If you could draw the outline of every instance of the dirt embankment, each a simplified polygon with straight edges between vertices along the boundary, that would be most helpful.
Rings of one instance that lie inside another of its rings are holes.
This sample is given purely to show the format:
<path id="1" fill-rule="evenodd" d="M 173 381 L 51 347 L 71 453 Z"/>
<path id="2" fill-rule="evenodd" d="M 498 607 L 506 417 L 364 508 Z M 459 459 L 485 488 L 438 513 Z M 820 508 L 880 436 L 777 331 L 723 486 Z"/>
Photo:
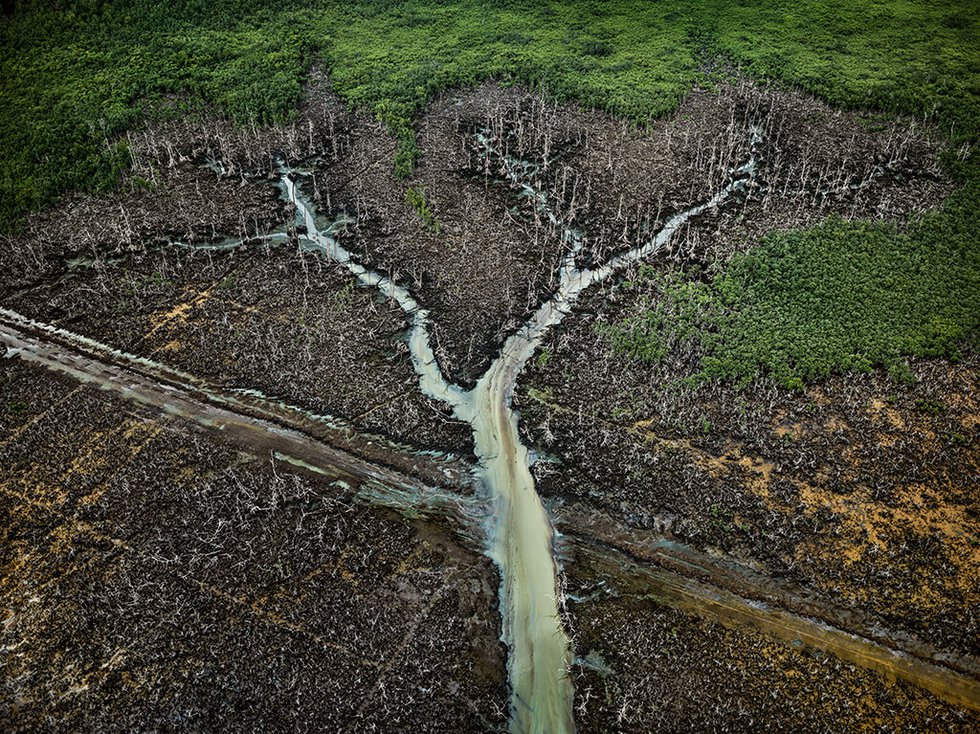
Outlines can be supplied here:
<path id="1" fill-rule="evenodd" d="M 802 642 L 743 626 L 676 609 L 673 599 L 664 599 L 662 589 L 639 573 L 625 580 L 619 567 L 610 568 L 589 554 L 578 554 L 566 568 L 569 592 L 574 598 L 568 605 L 579 662 L 576 678 L 576 708 L 579 731 L 636 732 L 716 731 L 721 732 L 867 732 L 973 731 L 980 721 L 977 712 L 951 705 L 916 686 L 851 664 Z"/>

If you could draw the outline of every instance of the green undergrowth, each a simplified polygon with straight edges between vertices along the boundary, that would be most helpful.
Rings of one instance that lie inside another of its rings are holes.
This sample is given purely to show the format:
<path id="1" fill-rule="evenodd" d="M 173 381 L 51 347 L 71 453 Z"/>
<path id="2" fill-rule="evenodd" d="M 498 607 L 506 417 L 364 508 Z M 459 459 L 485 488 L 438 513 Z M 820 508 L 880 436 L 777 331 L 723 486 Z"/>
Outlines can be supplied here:
<path id="1" fill-rule="evenodd" d="M 406 202 L 419 216 L 430 231 L 437 233 L 440 231 L 440 224 L 430 206 L 426 197 L 424 189 L 418 188 L 413 186 L 409 186 L 406 192 Z"/>
<path id="2" fill-rule="evenodd" d="M 700 360 L 694 380 L 719 378 L 744 384 L 765 373 L 791 389 L 839 371 L 886 367 L 896 379 L 911 379 L 905 356 L 958 358 L 964 349 L 976 348 L 980 325 L 980 251 L 975 214 L 980 207 L 980 186 L 975 181 L 956 193 L 940 211 L 924 215 L 904 233 L 891 224 L 859 222 L 831 218 L 808 230 L 770 233 L 757 248 L 735 257 L 721 271 L 707 278 L 697 271 L 666 276 L 648 267 L 633 286 L 652 280 L 658 294 L 643 312 L 605 329 L 617 351 L 647 361 L 659 361 L 680 344 L 694 345 Z"/>
<path id="3" fill-rule="evenodd" d="M 113 140 L 146 117 L 216 109 L 242 123 L 273 123 L 289 118 L 302 96 L 304 76 L 314 62 L 328 67 L 335 90 L 355 106 L 373 111 L 402 142 L 394 166 L 401 176 L 409 174 L 419 153 L 411 123 L 421 106 L 439 90 L 492 78 L 534 84 L 558 99 L 573 98 L 639 121 L 671 111 L 694 82 L 705 79 L 704 60 L 721 58 L 755 76 L 776 78 L 817 93 L 841 107 L 869 106 L 933 116 L 959 141 L 976 139 L 980 117 L 980 25 L 973 0 L 936 3 L 925 0 L 838 1 L 822 0 L 704 0 L 507 1 L 365 0 L 358 2 L 298 2 L 294 0 L 135 0 L 115 2 L 50 0 L 14 3 L 13 15 L 0 19 L 0 229 L 7 229 L 27 211 L 40 209 L 66 190 L 107 190 L 117 183 L 127 161 L 126 149 Z"/>
<path id="4" fill-rule="evenodd" d="M 13 3 L 13 12 L 0 20 L 0 231 L 10 231 L 28 212 L 43 209 L 68 190 L 105 191 L 118 186 L 129 156 L 119 134 L 152 117 L 220 112 L 241 124 L 275 124 L 290 118 L 302 98 L 306 73 L 316 63 L 328 69 L 333 89 L 354 107 L 372 111 L 401 142 L 392 167 L 401 177 L 409 176 L 420 153 L 412 124 L 422 106 L 441 90 L 491 79 L 530 84 L 556 99 L 576 99 L 641 123 L 671 111 L 693 84 L 717 81 L 723 68 L 807 90 L 842 108 L 872 108 L 929 118 L 950 138 L 946 166 L 965 186 L 944 211 L 915 224 L 906 236 L 881 225 L 829 221 L 808 232 L 770 235 L 759 251 L 738 259 L 708 284 L 695 280 L 671 287 L 666 306 L 658 306 L 638 322 L 617 327 L 619 348 L 650 360 L 664 356 L 664 330 L 703 340 L 702 375 L 744 381 L 767 370 L 789 385 L 836 370 L 885 364 L 900 372 L 900 354 L 954 354 L 976 328 L 976 222 L 980 220 L 980 165 L 975 145 L 980 138 L 980 18 L 974 0 L 702 0 L 458 0 L 381 0 L 300 2 L 293 0 L 133 0 L 116 2 L 47 0 Z M 426 221 L 427 205 L 423 195 L 410 202 Z"/>

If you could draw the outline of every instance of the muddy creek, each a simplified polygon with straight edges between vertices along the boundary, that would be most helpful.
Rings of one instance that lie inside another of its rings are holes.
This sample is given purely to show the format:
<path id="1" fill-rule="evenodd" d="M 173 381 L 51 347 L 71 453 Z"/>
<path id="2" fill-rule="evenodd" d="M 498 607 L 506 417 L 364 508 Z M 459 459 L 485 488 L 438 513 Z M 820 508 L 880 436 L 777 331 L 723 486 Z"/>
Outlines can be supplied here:
<path id="1" fill-rule="evenodd" d="M 661 229 L 642 245 L 617 256 L 595 269 L 580 269 L 575 265 L 582 237 L 572 230 L 565 231 L 569 248 L 561 267 L 558 288 L 506 341 L 491 365 L 470 391 L 449 382 L 441 372 L 431 347 L 428 328 L 429 316 L 407 289 L 360 264 L 333 236 L 335 225 L 321 230 L 315 208 L 297 184 L 304 171 L 282 168 L 281 186 L 285 197 L 295 205 L 297 223 L 305 228 L 306 246 L 347 268 L 363 286 L 375 288 L 398 304 L 412 322 L 409 343 L 413 363 L 423 393 L 450 406 L 457 417 L 471 425 L 478 462 L 477 478 L 494 510 L 486 522 L 486 552 L 498 566 L 501 582 L 499 601 L 504 641 L 508 648 L 508 675 L 511 691 L 510 728 L 513 733 L 536 732 L 558 733 L 574 731 L 573 690 L 569 674 L 572 662 L 569 640 L 561 621 L 558 571 L 553 551 L 554 529 L 535 489 L 527 447 L 519 439 L 517 415 L 510 406 L 518 376 L 548 331 L 562 321 L 582 292 L 660 250 L 677 230 L 697 214 L 720 204 L 745 187 L 755 172 L 753 157 L 733 172 L 729 183 L 709 199 L 671 216 Z M 536 192 L 536 205 L 550 215 L 545 192 Z M 757 142 L 758 130 L 752 130 L 753 144 Z"/>

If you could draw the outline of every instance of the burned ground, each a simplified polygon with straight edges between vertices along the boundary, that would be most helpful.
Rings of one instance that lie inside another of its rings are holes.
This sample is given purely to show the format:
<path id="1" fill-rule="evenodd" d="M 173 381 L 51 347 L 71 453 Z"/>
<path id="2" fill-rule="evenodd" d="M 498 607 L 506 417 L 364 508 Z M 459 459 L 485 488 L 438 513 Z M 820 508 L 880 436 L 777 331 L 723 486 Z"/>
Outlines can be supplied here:
<path id="1" fill-rule="evenodd" d="M 124 263 L 76 270 L 49 287 L 38 288 L 8 300 L 5 305 L 38 320 L 52 322 L 131 353 L 150 358 L 227 387 L 256 389 L 319 414 L 342 417 L 357 430 L 375 432 L 419 446 L 466 454 L 470 434 L 441 407 L 421 395 L 407 353 L 405 316 L 367 290 L 356 288 L 346 271 L 309 254 L 299 253 L 293 243 L 275 245 L 256 243 L 225 252 L 173 249 L 129 256 Z"/>
<path id="2" fill-rule="evenodd" d="M 157 183 L 147 189 L 137 185 L 109 197 L 81 196 L 69 199 L 61 206 L 31 219 L 22 233 L 2 238 L 8 265 L 0 276 L 0 292 L 5 295 L 43 287 L 64 274 L 74 262 L 123 260 L 131 253 L 141 253 L 174 240 L 204 241 L 239 232 L 245 234 L 267 230 L 282 223 L 283 215 L 274 190 L 266 186 L 242 185 L 188 163 L 160 171 Z"/>
<path id="3" fill-rule="evenodd" d="M 175 729 L 362 730 L 394 722 L 400 728 L 496 732 L 505 724 L 503 654 L 494 599 L 497 579 L 490 562 L 455 541 L 452 532 L 433 521 L 422 527 L 391 513 L 352 503 L 342 483 L 292 474 L 194 432 L 184 424 L 9 358 L 0 371 L 3 543 L 4 679 L 0 718 L 6 731 Z"/>
<path id="4" fill-rule="evenodd" d="M 976 360 L 913 362 L 913 385 L 897 382 L 883 373 L 838 375 L 796 393 L 764 378 L 745 389 L 717 382 L 690 385 L 692 351 L 674 345 L 654 364 L 616 354 L 603 328 L 649 307 L 649 293 L 630 280 L 635 273 L 579 302 L 577 313 L 547 339 L 516 395 L 526 439 L 544 457 L 535 467 L 539 490 L 558 507 L 568 503 L 587 515 L 594 509 L 629 527 L 723 553 L 745 565 L 834 598 L 845 607 L 866 611 L 889 628 L 911 633 L 944 648 L 977 655 L 977 487 Z M 508 139 L 543 170 L 548 149 L 559 151 L 543 186 L 555 192 L 564 176 L 578 185 L 578 210 L 567 195 L 557 197 L 568 221 L 586 231 L 585 259 L 631 245 L 678 207 L 705 198 L 747 154 L 745 129 L 759 124 L 757 187 L 733 207 L 707 213 L 673 239 L 669 256 L 687 271 L 724 262 L 734 253 L 756 246 L 763 231 L 811 225 L 827 215 L 892 220 L 940 202 L 952 188 L 937 164 L 941 146 L 934 134 L 909 122 L 842 113 L 801 95 L 740 83 L 715 92 L 695 92 L 672 117 L 640 135 L 619 122 L 618 131 L 596 113 L 555 114 L 542 107 L 513 105 L 498 137 Z M 524 141 L 513 132 L 519 119 L 538 119 Z M 674 271 L 662 255 L 649 266 L 668 279 Z"/>
<path id="5" fill-rule="evenodd" d="M 566 565 L 574 639 L 579 663 L 576 672 L 576 708 L 578 724 L 583 731 L 650 732 L 706 731 L 882 732 L 973 731 L 978 724 L 978 714 L 951 706 L 916 687 L 855 666 L 800 643 L 777 642 L 755 630 L 723 625 L 709 618 L 671 608 L 638 578 L 618 578 L 588 556 L 579 556 Z"/>
<path id="6" fill-rule="evenodd" d="M 841 112 L 810 96 L 738 79 L 711 89 L 694 89 L 671 116 L 639 128 L 620 118 L 572 105 L 547 104 L 540 97 L 518 89 L 505 94 L 480 91 L 491 100 L 480 124 L 501 151 L 534 165 L 536 185 L 550 194 L 551 205 L 562 221 L 585 232 L 584 261 L 599 264 L 616 252 L 639 245 L 660 229 L 671 214 L 708 198 L 731 178 L 733 170 L 749 159 L 755 129 L 757 171 L 752 193 L 737 206 L 711 211 L 688 225 L 671 244 L 672 254 L 681 259 L 713 262 L 754 245 L 760 235 L 771 230 L 808 227 L 831 213 L 850 218 L 905 220 L 909 214 L 938 205 L 953 187 L 938 161 L 944 141 L 928 124 L 870 113 Z"/>
<path id="7" fill-rule="evenodd" d="M 520 201 L 509 187 L 488 174 L 476 159 L 474 134 L 500 99 L 512 96 L 512 92 L 489 86 L 473 91 L 445 95 L 429 107 L 419 120 L 417 136 L 424 154 L 410 179 L 403 183 L 392 176 L 388 162 L 394 147 L 375 133 L 352 143 L 348 156 L 317 175 L 314 198 L 331 210 L 340 207 L 357 215 L 357 223 L 341 241 L 371 268 L 389 273 L 412 288 L 433 315 L 432 334 L 436 355 L 450 380 L 471 385 L 487 367 L 505 337 L 548 293 L 562 249 L 560 241 L 541 229 L 539 222 L 519 216 Z"/>
<path id="8" fill-rule="evenodd" d="M 315 412 L 344 418 L 354 427 L 433 449 L 467 453 L 470 433 L 419 392 L 403 341 L 405 317 L 367 291 L 356 289 L 346 272 L 311 255 L 299 254 L 294 240 L 264 239 L 272 232 L 284 233 L 290 210 L 267 178 L 283 158 L 295 160 L 317 155 L 330 162 L 340 160 L 354 138 L 381 140 L 377 123 L 351 114 L 320 80 L 314 79 L 308 101 L 293 124 L 285 128 L 238 129 L 223 120 L 174 120 L 128 136 L 134 162 L 126 192 L 110 196 L 77 198 L 30 222 L 26 230 L 2 242 L 13 263 L 0 274 L 4 304 L 38 320 L 58 324 L 137 355 L 149 357 L 231 387 L 257 389 Z M 212 245 L 228 240 L 246 240 L 240 249 L 212 250 L 183 247 L 188 244 Z"/>
<path id="9" fill-rule="evenodd" d="M 452 380 L 468 386 L 482 373 L 506 336 L 554 289 L 556 267 L 568 245 L 563 230 L 573 227 L 584 233 L 583 264 L 597 263 L 650 237 L 672 213 L 709 197 L 749 155 L 753 125 L 759 129 L 757 184 L 762 187 L 734 206 L 705 214 L 670 244 L 678 258 L 714 261 L 751 246 L 763 231 L 810 225 L 829 213 L 863 217 L 893 217 L 937 204 L 951 187 L 936 164 L 940 145 L 930 131 L 905 122 L 840 113 L 809 97 L 739 81 L 692 93 L 673 116 L 640 129 L 610 115 L 547 102 L 524 88 L 489 85 L 443 95 L 420 116 L 416 132 L 423 155 L 410 180 L 398 180 L 390 165 L 398 144 L 374 119 L 351 112 L 330 92 L 328 82 L 314 74 L 307 103 L 286 129 L 237 129 L 222 120 L 172 121 L 127 136 L 134 163 L 124 195 L 73 200 L 32 222 L 25 232 L 4 242 L 18 265 L 3 274 L 7 297 L 25 287 L 43 301 L 70 259 L 80 256 L 117 265 L 172 242 L 216 242 L 226 238 L 259 238 L 287 225 L 291 214 L 267 179 L 284 160 L 308 167 L 306 189 L 325 218 L 354 217 L 336 236 L 367 265 L 410 287 L 433 316 L 432 335 L 439 363 Z M 503 175 L 504 156 L 529 165 L 526 183 L 547 193 L 553 221 Z M 483 135 L 495 152 L 481 151 L 476 136 Z M 71 290 L 73 284 L 57 281 L 58 290 Z"/>
<path id="10" fill-rule="evenodd" d="M 774 229 L 809 226 L 831 212 L 850 217 L 897 217 L 938 204 L 952 187 L 937 164 L 941 143 L 931 130 L 912 123 L 838 112 L 811 97 L 739 81 L 692 93 L 673 116 L 640 129 L 620 119 L 569 104 L 553 104 L 524 88 L 486 84 L 470 91 L 446 93 L 428 107 L 415 126 L 423 156 L 408 182 L 397 181 L 387 166 L 396 146 L 378 127 L 351 117 L 343 145 L 316 167 L 310 193 L 325 211 L 355 213 L 357 221 L 342 241 L 366 263 L 411 286 L 434 315 L 433 335 L 440 364 L 452 380 L 470 385 L 488 365 L 507 332 L 514 329 L 554 289 L 554 270 L 568 245 L 562 234 L 567 226 L 585 233 L 582 263 L 599 263 L 615 252 L 642 243 L 676 211 L 710 197 L 749 156 L 754 126 L 759 129 L 758 184 L 766 189 L 744 199 L 740 207 L 710 213 L 671 243 L 677 256 L 713 261 L 751 246 L 759 234 Z M 550 220 L 502 174 L 503 156 L 530 165 L 527 183 L 547 194 L 556 220 Z M 497 154 L 483 156 L 476 136 L 482 135 Z"/>
<path id="11" fill-rule="evenodd" d="M 220 120 L 165 122 L 128 137 L 135 164 L 123 194 L 72 199 L 2 242 L 12 259 L 0 275 L 4 306 L 232 388 L 253 389 L 420 448 L 469 453 L 470 431 L 420 392 L 404 341 L 405 314 L 354 284 L 347 271 L 302 251 L 290 210 L 271 181 L 282 158 L 306 171 L 304 187 L 328 222 L 344 214 L 356 219 L 336 235 L 359 259 L 409 287 L 431 313 L 433 348 L 448 378 L 469 385 L 485 368 L 506 336 L 552 291 L 568 227 L 584 232 L 583 267 L 645 240 L 669 215 L 709 197 L 750 154 L 752 125 L 760 126 L 757 186 L 721 210 L 700 216 L 672 242 L 672 256 L 688 265 L 720 262 L 755 245 L 766 230 L 810 225 L 827 215 L 892 219 L 939 203 L 952 187 L 936 164 L 939 146 L 931 131 L 869 114 L 839 113 L 807 96 L 739 82 L 693 93 L 672 117 L 641 129 L 610 116 L 495 85 L 443 94 L 417 120 L 421 161 L 408 181 L 396 178 L 390 164 L 399 144 L 377 121 L 348 110 L 319 78 L 295 122 L 279 130 L 235 128 Z M 126 728 L 140 720 L 166 727 L 296 726 L 491 729 L 503 727 L 505 693 L 492 569 L 444 531 L 350 504 L 338 490 L 252 460 L 145 412 L 8 361 L 3 363 L 4 592 L 8 646 L 23 651 L 5 661 L 11 724 L 27 731 L 51 714 L 67 728 Z M 912 362 L 915 385 L 892 382 L 884 373 L 836 376 L 795 393 L 763 380 L 743 390 L 715 382 L 693 388 L 678 383 L 688 353 L 655 365 L 621 358 L 597 326 L 639 309 L 638 294 L 613 284 L 593 294 L 549 337 L 515 395 L 526 442 L 543 458 L 534 466 L 538 487 L 552 507 L 599 514 L 649 537 L 676 539 L 871 617 L 871 622 L 965 655 L 978 655 L 977 360 Z M 582 729 L 709 728 L 721 716 L 736 730 L 764 718 L 775 728 L 826 730 L 847 706 L 847 726 L 888 729 L 971 723 L 904 684 L 886 686 L 874 675 L 744 632 L 725 630 L 625 592 L 569 607 L 581 656 L 597 655 L 616 670 L 613 679 L 586 665 L 577 684 Z M 545 191 L 554 221 L 507 176 L 505 156 L 522 160 L 528 184 Z M 223 252 L 177 246 L 227 239 L 248 240 Z M 576 595 L 591 593 L 590 569 L 569 571 Z M 719 695 L 706 702 L 689 693 L 718 687 Z M 635 647 L 628 629 L 649 633 Z M 480 151 L 480 133 L 496 152 Z"/>
<path id="12" fill-rule="evenodd" d="M 582 311 L 547 343 L 517 398 L 529 443 L 554 459 L 535 465 L 539 491 L 554 501 L 595 509 L 630 527 L 720 551 L 752 568 L 819 591 L 845 606 L 869 612 L 890 628 L 908 630 L 945 648 L 976 655 L 978 604 L 978 436 L 975 357 L 955 364 L 939 361 L 913 361 L 916 384 L 897 383 L 883 373 L 838 375 L 798 393 L 763 381 L 746 390 L 710 384 L 692 388 L 679 383 L 675 364 L 622 360 L 595 326 L 596 315 Z"/>

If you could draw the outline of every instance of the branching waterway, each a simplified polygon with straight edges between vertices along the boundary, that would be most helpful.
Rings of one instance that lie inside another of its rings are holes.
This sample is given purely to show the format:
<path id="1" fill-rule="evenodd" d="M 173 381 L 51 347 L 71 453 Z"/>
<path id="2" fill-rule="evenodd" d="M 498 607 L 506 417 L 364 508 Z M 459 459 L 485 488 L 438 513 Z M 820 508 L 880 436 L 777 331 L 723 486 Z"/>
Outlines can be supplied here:
<path id="1" fill-rule="evenodd" d="M 281 182 L 285 197 L 296 206 L 297 222 L 305 227 L 308 246 L 345 267 L 365 286 L 373 287 L 398 304 L 411 320 L 410 347 L 412 360 L 423 393 L 450 406 L 457 417 L 471 425 L 478 462 L 478 477 L 494 508 L 487 525 L 487 552 L 498 566 L 501 578 L 500 599 L 503 639 L 509 649 L 508 672 L 511 690 L 511 732 L 574 732 L 570 642 L 561 621 L 557 569 L 553 551 L 554 529 L 535 489 L 527 448 L 520 440 L 517 417 L 510 404 L 517 378 L 547 333 L 564 319 L 582 292 L 661 250 L 681 226 L 705 210 L 720 205 L 748 184 L 755 171 L 754 154 L 731 174 L 728 184 L 708 199 L 674 215 L 646 242 L 593 269 L 579 269 L 575 263 L 582 236 L 566 228 L 565 239 L 569 247 L 561 267 L 558 288 L 504 344 L 498 355 L 471 391 L 451 383 L 442 374 L 431 347 L 428 328 L 429 316 L 409 291 L 386 276 L 366 268 L 332 236 L 332 228 L 320 229 L 316 209 L 296 184 L 302 173 L 283 167 Z M 553 217 L 545 194 L 520 183 L 542 211 Z M 754 127 L 751 133 L 753 150 L 760 134 Z M 484 137 L 477 140 L 492 154 Z"/>
<path id="2" fill-rule="evenodd" d="M 521 442 L 511 400 L 517 379 L 544 337 L 570 312 L 577 298 L 586 290 L 661 250 L 686 221 L 712 207 L 721 205 L 754 178 L 759 130 L 751 129 L 752 153 L 744 164 L 730 172 L 728 183 L 706 200 L 672 216 L 641 245 L 591 269 L 576 267 L 586 237 L 557 216 L 546 192 L 534 186 L 537 165 L 507 156 L 482 134 L 475 141 L 486 160 L 553 225 L 560 228 L 567 252 L 557 271 L 555 291 L 508 339 L 481 379 L 469 391 L 446 380 L 437 363 L 429 339 L 429 314 L 408 290 L 384 275 L 367 269 L 333 236 L 349 222 L 322 220 L 298 186 L 302 171 L 281 168 L 280 185 L 306 233 L 300 245 L 346 267 L 362 283 L 395 302 L 409 316 L 411 358 L 423 393 L 446 404 L 472 428 L 478 465 L 473 477 L 483 492 L 477 496 L 459 494 L 453 489 L 471 482 L 468 463 L 389 444 L 378 437 L 351 436 L 350 426 L 248 390 L 229 391 L 149 359 L 124 352 L 78 334 L 0 308 L 0 342 L 9 357 L 15 355 L 189 420 L 238 440 L 260 456 L 272 456 L 306 470 L 341 478 L 334 484 L 357 485 L 356 497 L 415 516 L 437 514 L 452 517 L 469 540 L 482 544 L 501 572 L 500 609 L 508 656 L 512 732 L 573 732 L 570 644 L 561 621 L 552 523 L 535 490 L 528 449 Z M 666 569 L 627 568 L 631 561 L 606 547 L 596 551 L 604 532 L 580 517 L 571 523 L 576 551 L 645 582 L 663 601 L 728 624 L 753 627 L 781 639 L 800 640 L 854 663 L 912 682 L 957 705 L 977 708 L 976 662 L 905 640 L 902 649 L 891 649 L 897 638 L 886 630 L 872 629 L 870 640 L 791 611 L 801 604 L 809 615 L 812 604 L 791 600 L 790 610 L 769 607 L 758 598 L 786 604 L 787 593 L 741 576 L 715 587 L 700 582 L 720 572 L 700 563 L 696 581 Z M 178 246 L 220 250 L 290 239 L 284 231 L 262 237 L 201 244 L 169 243 Z M 644 556 L 650 548 L 636 549 L 621 532 L 611 542 Z M 675 548 L 685 569 L 698 559 Z M 734 582 L 735 590 L 751 589 L 752 601 L 727 590 Z M 343 449 L 331 445 L 339 432 L 344 434 Z M 848 630 L 856 621 L 844 618 Z"/>
<path id="3" fill-rule="evenodd" d="M 450 458 L 383 443 L 363 458 L 351 454 L 351 432 L 344 426 L 342 441 L 331 435 L 332 417 L 313 415 L 250 390 L 229 392 L 173 368 L 117 349 L 76 333 L 0 308 L 0 343 L 7 357 L 17 357 L 190 421 L 236 442 L 258 458 L 275 457 L 296 467 L 334 478 L 332 485 L 343 491 L 356 487 L 355 497 L 417 518 L 434 514 L 449 517 L 462 536 L 479 545 L 485 542 L 488 511 L 486 500 L 452 491 L 466 480 L 459 473 L 465 465 L 446 465 Z M 611 527 L 600 518 L 582 517 L 572 510 L 572 517 L 563 511 L 556 519 L 574 533 L 565 542 L 609 571 L 607 575 L 649 585 L 658 600 L 726 625 L 745 626 L 790 642 L 800 641 L 857 665 L 910 682 L 959 707 L 980 708 L 979 662 L 971 657 L 936 649 L 915 639 L 855 617 L 853 610 L 839 609 L 768 578 L 755 578 L 750 570 L 734 568 L 673 541 L 636 538 L 628 529 Z M 647 560 L 657 557 L 652 565 L 637 565 L 637 559 Z M 368 446 L 374 446 L 378 437 L 364 437 Z M 385 467 L 403 467 L 408 474 Z"/>

